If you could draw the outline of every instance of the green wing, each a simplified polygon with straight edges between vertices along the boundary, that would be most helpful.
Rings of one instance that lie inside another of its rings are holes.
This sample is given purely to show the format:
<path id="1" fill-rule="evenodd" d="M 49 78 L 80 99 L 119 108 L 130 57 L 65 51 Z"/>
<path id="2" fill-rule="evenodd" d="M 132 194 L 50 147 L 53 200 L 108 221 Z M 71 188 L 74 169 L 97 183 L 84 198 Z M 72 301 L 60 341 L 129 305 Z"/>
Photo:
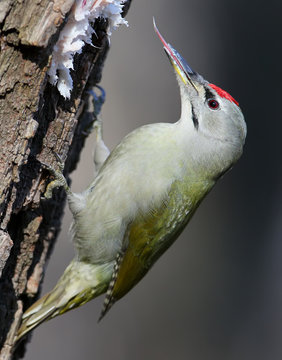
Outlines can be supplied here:
<path id="1" fill-rule="evenodd" d="M 189 186 L 183 187 L 183 182 L 175 181 L 172 185 L 170 191 L 160 207 L 156 209 L 151 209 L 150 213 L 145 216 L 141 214 L 130 224 L 127 233 L 127 240 L 128 246 L 124 254 L 119 254 L 114 272 L 113 277 L 108 289 L 101 317 L 107 312 L 114 302 L 124 296 L 131 288 L 137 284 L 166 249 L 174 242 L 188 222 L 198 206 L 200 201 L 211 188 L 211 184 L 200 182 Z"/>

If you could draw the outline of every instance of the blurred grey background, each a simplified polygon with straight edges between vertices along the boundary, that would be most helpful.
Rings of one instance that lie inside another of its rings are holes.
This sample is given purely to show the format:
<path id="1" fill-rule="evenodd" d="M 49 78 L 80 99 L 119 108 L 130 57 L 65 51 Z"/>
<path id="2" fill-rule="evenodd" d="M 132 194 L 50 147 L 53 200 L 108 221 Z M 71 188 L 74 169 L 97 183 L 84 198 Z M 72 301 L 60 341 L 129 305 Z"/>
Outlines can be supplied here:
<path id="1" fill-rule="evenodd" d="M 130 131 L 146 123 L 162 121 L 171 122 L 178 120 L 180 113 L 180 105 L 178 89 L 172 69 L 153 30 L 152 17 L 156 17 L 157 25 L 167 40 L 182 54 L 192 67 L 210 81 L 228 91 L 239 101 L 248 125 L 248 136 L 243 157 L 230 173 L 225 176 L 202 204 L 186 230 L 178 240 L 162 257 L 147 276 L 124 298 L 116 304 L 101 323 L 97 323 L 103 301 L 102 297 L 45 324 L 36 329 L 25 358 L 35 360 L 66 359 L 124 360 L 163 359 L 219 360 L 282 359 L 282 246 L 281 129 L 281 1 L 174 0 L 133 1 L 128 16 L 129 28 L 122 27 L 114 33 L 101 84 L 107 90 L 107 100 L 103 112 L 105 142 L 111 149 Z M 67 208 L 61 235 L 49 263 L 44 282 L 43 293 L 52 288 L 73 256 L 73 251 L 68 232 L 71 217 Z M 74 191 L 81 191 L 89 184 L 93 176 L 92 157 L 93 138 L 89 138 L 78 168 L 72 175 Z"/>

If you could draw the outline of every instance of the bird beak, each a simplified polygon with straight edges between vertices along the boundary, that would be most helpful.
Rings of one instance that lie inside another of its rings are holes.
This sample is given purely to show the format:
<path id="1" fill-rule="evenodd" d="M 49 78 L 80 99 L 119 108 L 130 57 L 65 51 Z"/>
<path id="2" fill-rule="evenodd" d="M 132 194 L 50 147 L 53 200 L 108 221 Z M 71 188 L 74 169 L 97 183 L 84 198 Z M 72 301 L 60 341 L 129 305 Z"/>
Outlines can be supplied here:
<path id="1" fill-rule="evenodd" d="M 161 41 L 164 47 L 164 49 L 168 57 L 176 72 L 179 76 L 183 83 L 186 85 L 189 83 L 196 91 L 198 94 L 198 91 L 196 87 L 191 78 L 192 77 L 190 76 L 197 75 L 191 68 L 180 54 L 169 44 L 168 44 L 160 33 L 156 25 L 154 17 L 153 20 L 154 29 Z"/>

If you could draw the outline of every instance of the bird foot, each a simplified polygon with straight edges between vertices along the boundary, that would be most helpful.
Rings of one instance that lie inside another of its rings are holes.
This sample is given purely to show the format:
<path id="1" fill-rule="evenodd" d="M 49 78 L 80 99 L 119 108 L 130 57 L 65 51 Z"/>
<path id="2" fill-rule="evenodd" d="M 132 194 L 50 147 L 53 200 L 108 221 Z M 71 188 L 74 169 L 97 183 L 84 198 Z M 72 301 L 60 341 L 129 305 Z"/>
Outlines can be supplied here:
<path id="1" fill-rule="evenodd" d="M 47 200 L 48 199 L 52 198 L 52 194 L 54 189 L 59 187 L 63 187 L 68 195 L 72 193 L 69 187 L 66 179 L 63 174 L 64 166 L 62 159 L 60 158 L 58 154 L 55 154 L 58 161 L 58 166 L 59 170 L 56 170 L 48 164 L 41 162 L 42 166 L 49 171 L 54 178 L 54 180 L 50 182 L 47 186 L 44 196 Z"/>

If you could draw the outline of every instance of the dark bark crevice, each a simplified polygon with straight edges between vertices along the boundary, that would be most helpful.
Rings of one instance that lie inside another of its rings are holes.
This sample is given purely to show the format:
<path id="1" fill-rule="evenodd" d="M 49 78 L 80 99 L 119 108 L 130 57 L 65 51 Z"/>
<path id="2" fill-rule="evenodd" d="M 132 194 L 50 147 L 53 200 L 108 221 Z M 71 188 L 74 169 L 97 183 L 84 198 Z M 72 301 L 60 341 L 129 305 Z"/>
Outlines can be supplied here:
<path id="1" fill-rule="evenodd" d="M 48 83 L 47 72 L 53 47 L 65 22 L 73 0 L 51 2 L 43 0 L 40 3 L 26 0 L 20 3 L 11 1 L 5 9 L 6 13 L 1 17 L 0 34 L 0 211 L 0 360 L 8 360 L 20 358 L 24 353 L 25 339 L 14 352 L 16 330 L 20 323 L 22 313 L 38 296 L 45 265 L 52 251 L 56 237 L 59 233 L 66 196 L 62 189 L 55 190 L 52 199 L 48 200 L 43 197 L 47 185 L 51 178 L 50 172 L 44 167 L 44 163 L 57 168 L 57 154 L 65 163 L 64 173 L 67 179 L 70 172 L 74 170 L 79 159 L 92 119 L 91 115 L 85 117 L 83 113 L 89 95 L 87 91 L 101 80 L 103 66 L 109 47 L 106 31 L 108 22 L 98 18 L 93 25 L 95 30 L 92 41 L 94 46 L 85 45 L 81 54 L 75 56 L 74 67 L 72 75 L 74 85 L 70 100 L 65 100 L 59 93 L 57 88 Z M 43 16 L 47 17 L 45 33 L 38 25 Z M 131 1 L 126 1 L 125 14 Z M 28 10 L 33 14 L 32 18 L 27 14 Z"/>

